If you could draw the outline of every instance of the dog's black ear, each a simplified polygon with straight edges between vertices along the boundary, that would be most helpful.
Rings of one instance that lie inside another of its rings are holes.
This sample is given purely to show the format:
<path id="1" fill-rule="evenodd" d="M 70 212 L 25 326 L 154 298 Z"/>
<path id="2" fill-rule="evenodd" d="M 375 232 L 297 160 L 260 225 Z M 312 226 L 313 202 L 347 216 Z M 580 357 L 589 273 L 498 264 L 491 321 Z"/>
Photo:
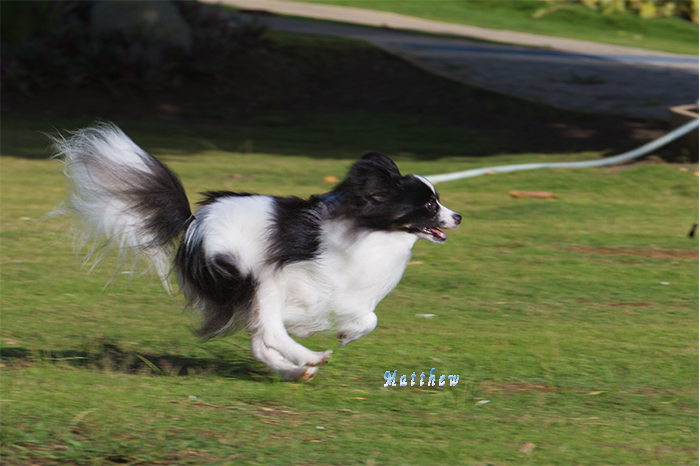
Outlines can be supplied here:
<path id="1" fill-rule="evenodd" d="M 368 152 L 361 159 L 352 166 L 348 178 L 354 181 L 354 183 L 360 190 L 359 194 L 364 198 L 372 202 L 380 203 L 386 200 L 394 193 L 401 175 L 397 166 L 390 158 L 382 154 L 375 152 Z"/>
<path id="2" fill-rule="evenodd" d="M 380 153 L 376 152 L 369 152 L 365 154 L 360 160 L 364 161 L 368 161 L 375 165 L 378 168 L 382 168 L 388 172 L 391 177 L 401 177 L 400 171 L 395 163 L 388 157 Z"/>

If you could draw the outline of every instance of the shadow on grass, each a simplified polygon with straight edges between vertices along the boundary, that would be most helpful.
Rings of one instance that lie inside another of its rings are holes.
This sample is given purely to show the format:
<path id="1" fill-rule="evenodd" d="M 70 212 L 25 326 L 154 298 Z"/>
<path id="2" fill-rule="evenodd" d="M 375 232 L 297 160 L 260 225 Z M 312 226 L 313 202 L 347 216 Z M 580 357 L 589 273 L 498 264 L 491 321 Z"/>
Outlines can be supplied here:
<path id="1" fill-rule="evenodd" d="M 436 160 L 443 157 L 466 156 L 485 156 L 502 154 L 567 153 L 590 151 L 613 154 L 634 148 L 663 133 L 662 125 L 656 123 L 575 116 L 565 120 L 535 117 L 524 111 L 521 124 L 514 125 L 507 122 L 478 125 L 446 121 L 440 117 L 397 114 L 367 114 L 361 113 L 337 115 L 310 114 L 306 115 L 276 114 L 257 117 L 235 123 L 224 124 L 199 121 L 191 124 L 156 119 L 145 121 L 113 119 L 135 142 L 154 155 L 196 155 L 212 150 L 236 153 L 260 153 L 310 157 L 320 159 L 353 159 L 368 151 L 378 151 L 390 156 L 421 160 Z M 43 133 L 66 132 L 95 123 L 90 119 L 60 119 L 26 115 L 4 116 L 2 121 L 3 155 L 31 159 L 44 159 L 52 156 L 49 139 Z"/>
<path id="2" fill-rule="evenodd" d="M 84 127 L 99 118 L 117 123 L 140 145 L 154 154 L 195 155 L 208 150 L 306 156 L 325 159 L 354 158 L 372 149 L 392 156 L 428 160 L 451 156 L 485 156 L 498 154 L 571 153 L 588 151 L 614 153 L 636 147 L 666 131 L 666 123 L 560 110 L 541 103 L 526 101 L 443 79 L 360 41 L 274 32 L 267 50 L 242 54 L 226 66 L 215 82 L 187 77 L 180 87 L 146 90 L 127 85 L 42 88 L 29 96 L 15 90 L 3 93 L 2 155 L 39 159 L 48 157 L 48 140 L 40 133 Z"/>
<path id="3" fill-rule="evenodd" d="M 171 354 L 158 355 L 124 350 L 112 343 L 99 342 L 82 349 L 54 350 L 31 350 L 20 347 L 8 347 L 0 348 L 0 359 L 10 368 L 33 362 L 41 362 L 62 363 L 85 369 L 121 372 L 138 375 L 154 374 L 161 376 L 184 376 L 196 374 L 213 374 L 221 377 L 254 381 L 272 381 L 269 371 L 261 371 L 254 367 L 255 361 L 242 359 L 232 361 L 223 355 L 214 354 L 211 358 L 195 358 Z"/>

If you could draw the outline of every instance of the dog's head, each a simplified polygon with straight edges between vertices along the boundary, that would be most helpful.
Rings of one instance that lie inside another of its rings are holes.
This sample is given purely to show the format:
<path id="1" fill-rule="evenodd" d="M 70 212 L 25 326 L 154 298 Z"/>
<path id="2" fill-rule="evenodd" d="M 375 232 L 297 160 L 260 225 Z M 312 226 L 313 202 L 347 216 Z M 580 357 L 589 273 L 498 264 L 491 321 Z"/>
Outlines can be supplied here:
<path id="1" fill-rule="evenodd" d="M 372 152 L 365 155 L 352 166 L 346 179 L 335 188 L 331 194 L 343 198 L 345 216 L 354 218 L 358 227 L 386 231 L 404 231 L 436 243 L 444 243 L 447 239 L 445 234 L 441 229 L 457 228 L 461 221 L 461 216 L 440 203 L 438 194 L 432 184 L 426 179 L 418 175 L 410 175 L 402 176 L 394 162 L 382 154 Z"/>

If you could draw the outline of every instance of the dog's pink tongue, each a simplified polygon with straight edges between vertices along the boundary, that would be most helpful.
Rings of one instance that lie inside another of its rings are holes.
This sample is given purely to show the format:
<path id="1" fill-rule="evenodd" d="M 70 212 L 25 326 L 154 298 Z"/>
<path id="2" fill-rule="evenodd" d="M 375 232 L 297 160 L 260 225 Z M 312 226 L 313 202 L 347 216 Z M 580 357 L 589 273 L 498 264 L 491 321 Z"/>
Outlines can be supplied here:
<path id="1" fill-rule="evenodd" d="M 431 228 L 430 227 L 431 232 L 436 236 L 442 239 L 446 239 L 446 234 L 440 230 L 439 229 Z"/>

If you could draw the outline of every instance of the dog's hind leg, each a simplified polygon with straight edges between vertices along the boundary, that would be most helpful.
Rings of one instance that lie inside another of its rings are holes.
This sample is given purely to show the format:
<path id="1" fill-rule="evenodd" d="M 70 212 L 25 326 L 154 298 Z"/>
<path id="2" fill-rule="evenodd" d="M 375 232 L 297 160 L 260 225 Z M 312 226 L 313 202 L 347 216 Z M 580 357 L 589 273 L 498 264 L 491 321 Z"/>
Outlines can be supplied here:
<path id="1" fill-rule="evenodd" d="M 317 367 L 297 366 L 286 359 L 276 350 L 266 345 L 263 337 L 259 334 L 251 333 L 251 347 L 253 356 L 257 359 L 263 362 L 274 372 L 278 374 L 286 381 L 302 381 L 300 380 L 310 381 L 314 376 L 318 369 Z"/>
<path id="2" fill-rule="evenodd" d="M 287 332 L 284 326 L 283 312 L 284 302 L 284 297 L 281 286 L 273 280 L 263 280 L 257 292 L 257 314 L 255 323 L 253 327 L 254 333 L 262 338 L 264 345 L 275 350 L 288 360 L 299 366 L 317 366 L 325 364 L 330 360 L 333 351 L 318 352 L 312 351 L 295 341 Z"/>
<path id="3" fill-rule="evenodd" d="M 359 318 L 343 323 L 338 332 L 338 345 L 342 347 L 349 343 L 358 339 L 374 330 L 378 321 L 377 316 L 374 312 L 370 312 Z"/>

